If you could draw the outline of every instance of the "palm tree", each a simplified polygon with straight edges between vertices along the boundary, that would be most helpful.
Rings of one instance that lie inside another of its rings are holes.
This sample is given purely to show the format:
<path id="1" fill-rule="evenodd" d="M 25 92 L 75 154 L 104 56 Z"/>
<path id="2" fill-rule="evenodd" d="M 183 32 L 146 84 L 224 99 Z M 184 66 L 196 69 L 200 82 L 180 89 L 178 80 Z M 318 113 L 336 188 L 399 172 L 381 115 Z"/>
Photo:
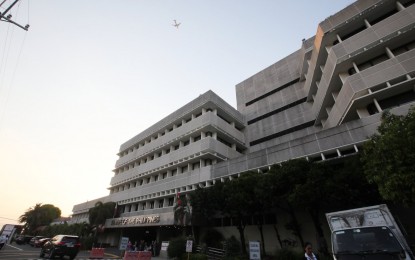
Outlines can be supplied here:
<path id="1" fill-rule="evenodd" d="M 114 211 L 116 203 L 112 202 L 102 203 L 103 202 L 99 201 L 95 204 L 95 206 L 89 210 L 89 222 L 92 228 L 95 232 L 94 233 L 94 242 L 96 239 L 97 233 L 102 231 L 102 228 L 105 224 L 106 219 L 114 217 L 113 216 Z"/>
<path id="2" fill-rule="evenodd" d="M 40 202 L 33 207 L 29 208 L 24 214 L 19 217 L 19 222 L 24 224 L 24 233 L 29 234 L 35 235 L 35 233 L 39 227 L 48 225 L 55 219 L 61 216 L 61 210 L 53 205 L 49 204 L 42 205 Z"/>

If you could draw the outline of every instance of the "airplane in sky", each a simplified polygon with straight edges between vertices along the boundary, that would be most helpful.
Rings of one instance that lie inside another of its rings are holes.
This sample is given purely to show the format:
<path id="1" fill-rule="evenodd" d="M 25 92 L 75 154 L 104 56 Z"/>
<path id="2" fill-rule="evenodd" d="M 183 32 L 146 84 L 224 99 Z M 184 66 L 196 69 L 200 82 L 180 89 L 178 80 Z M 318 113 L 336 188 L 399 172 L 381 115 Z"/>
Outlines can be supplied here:
<path id="1" fill-rule="evenodd" d="M 177 21 L 176 20 L 172 20 L 174 21 L 173 27 L 174 26 L 178 29 L 181 23 L 177 23 Z"/>

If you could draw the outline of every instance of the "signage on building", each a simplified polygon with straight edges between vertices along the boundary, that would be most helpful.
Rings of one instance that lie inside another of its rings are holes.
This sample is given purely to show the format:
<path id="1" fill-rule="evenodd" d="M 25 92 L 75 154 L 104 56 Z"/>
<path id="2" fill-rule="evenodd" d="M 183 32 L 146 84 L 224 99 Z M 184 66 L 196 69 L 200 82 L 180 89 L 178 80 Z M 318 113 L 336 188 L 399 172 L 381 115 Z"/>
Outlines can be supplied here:
<path id="1" fill-rule="evenodd" d="M 133 217 L 122 218 L 112 219 L 110 223 L 110 226 L 135 226 L 143 224 L 148 224 L 159 223 L 160 221 L 160 216 L 158 215 L 153 215 L 149 216 L 145 216 Z"/>
<path id="2" fill-rule="evenodd" d="M 249 246 L 250 260 L 259 260 L 261 259 L 260 252 L 260 242 L 258 241 L 249 241 Z"/>
<path id="3" fill-rule="evenodd" d="M 119 250 L 126 250 L 128 244 L 129 238 L 127 237 L 121 237 L 120 243 Z"/>
<path id="4" fill-rule="evenodd" d="M 169 245 L 169 241 L 163 241 L 161 245 L 161 251 L 167 251 L 167 249 Z"/>
<path id="5" fill-rule="evenodd" d="M 192 252 L 193 241 L 191 240 L 187 240 L 186 245 L 186 252 Z"/>

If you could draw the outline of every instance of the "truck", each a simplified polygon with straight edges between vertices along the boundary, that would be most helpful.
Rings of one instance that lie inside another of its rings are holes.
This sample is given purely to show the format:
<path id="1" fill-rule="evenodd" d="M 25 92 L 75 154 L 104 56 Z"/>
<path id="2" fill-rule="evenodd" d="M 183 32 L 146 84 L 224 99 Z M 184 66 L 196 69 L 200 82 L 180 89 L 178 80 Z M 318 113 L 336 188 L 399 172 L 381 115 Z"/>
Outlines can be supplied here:
<path id="1" fill-rule="evenodd" d="M 334 212 L 326 213 L 326 218 L 331 231 L 331 241 L 333 258 L 337 260 L 362 259 L 370 260 L 372 259 L 381 260 L 385 259 L 414 260 L 414 256 L 402 232 L 386 204 L 378 205 Z"/>

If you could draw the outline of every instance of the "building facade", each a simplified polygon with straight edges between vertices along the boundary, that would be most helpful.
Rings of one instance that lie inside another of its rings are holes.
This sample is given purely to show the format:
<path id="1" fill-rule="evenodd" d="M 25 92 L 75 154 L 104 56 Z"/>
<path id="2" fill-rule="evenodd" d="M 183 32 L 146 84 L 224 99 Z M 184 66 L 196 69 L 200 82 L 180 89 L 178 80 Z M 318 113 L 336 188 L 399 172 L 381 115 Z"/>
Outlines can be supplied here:
<path id="1" fill-rule="evenodd" d="M 176 202 L 177 193 L 185 194 L 199 187 L 208 187 L 219 181 L 230 179 L 250 170 L 266 170 L 271 165 L 295 158 L 305 158 L 315 161 L 340 158 L 358 152 L 363 143 L 375 133 L 380 121 L 382 111 L 388 110 L 395 114 L 405 114 L 415 102 L 415 0 L 359 0 L 320 23 L 315 36 L 309 39 L 304 39 L 299 50 L 236 85 L 237 109 L 233 108 L 210 90 L 120 146 L 108 197 L 76 205 L 73 209 L 73 222 L 82 221 L 88 218 L 88 210 L 97 201 L 115 201 L 120 212 L 115 218 L 107 220 L 106 228 L 115 231 L 110 235 L 116 245 L 121 234 L 128 234 L 130 229 L 138 233 L 140 227 L 152 228 L 150 232 L 154 238 L 163 239 L 163 228 L 174 226 L 173 208 Z"/>

